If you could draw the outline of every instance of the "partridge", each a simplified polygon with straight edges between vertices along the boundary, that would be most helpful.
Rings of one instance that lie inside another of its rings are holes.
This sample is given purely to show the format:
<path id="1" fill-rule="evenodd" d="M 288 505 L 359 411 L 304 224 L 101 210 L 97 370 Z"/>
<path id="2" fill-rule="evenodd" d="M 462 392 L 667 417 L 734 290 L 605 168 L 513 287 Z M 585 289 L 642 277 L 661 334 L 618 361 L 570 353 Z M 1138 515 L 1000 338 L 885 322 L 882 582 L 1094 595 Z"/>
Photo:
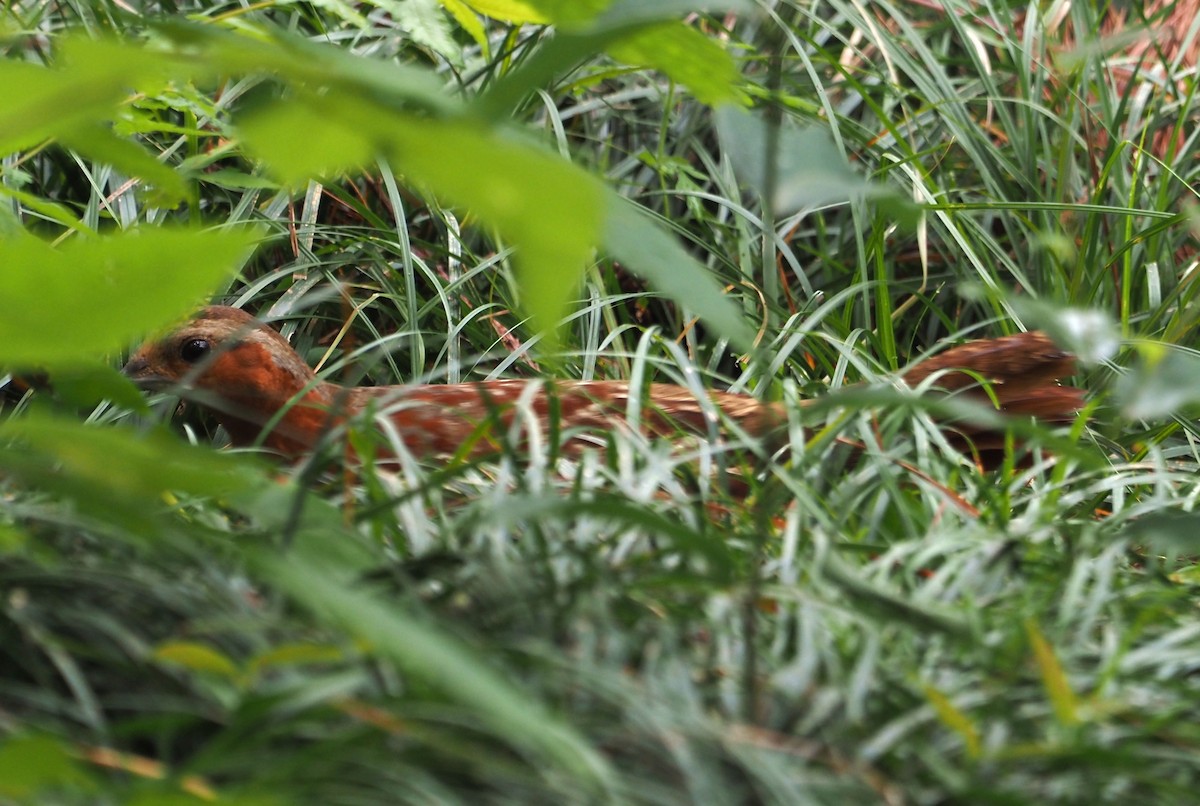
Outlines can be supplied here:
<path id="1" fill-rule="evenodd" d="M 554 418 L 563 434 L 576 441 L 590 431 L 609 430 L 625 420 L 631 395 L 629 383 L 618 381 L 493 380 L 463 384 L 345 387 L 319 378 L 281 335 L 238 308 L 207 306 L 169 335 L 141 346 L 124 367 L 125 374 L 146 389 L 178 389 L 211 411 L 237 447 L 258 444 L 293 460 L 312 450 L 324 435 L 355 416 L 368 412 L 384 417 L 410 453 L 419 456 L 447 455 L 462 451 L 478 456 L 496 449 L 496 435 L 505 433 L 519 410 L 533 411 L 543 429 Z M 967 343 L 916 364 L 902 375 L 907 384 L 917 385 L 939 372 L 938 388 L 998 402 L 1000 411 L 1016 416 L 1032 416 L 1049 423 L 1071 422 L 1083 405 L 1083 390 L 1059 385 L 1059 379 L 1074 373 L 1074 358 L 1038 331 Z M 703 436 L 713 433 L 717 412 L 752 435 L 767 438 L 788 420 L 782 405 L 735 393 L 710 391 L 705 401 L 681 386 L 654 383 L 641 394 L 640 426 L 649 433 L 668 436 L 687 431 Z M 986 467 L 1003 457 L 1003 432 L 960 425 L 953 427 L 955 443 L 974 453 Z M 979 387 L 987 380 L 991 395 Z"/>

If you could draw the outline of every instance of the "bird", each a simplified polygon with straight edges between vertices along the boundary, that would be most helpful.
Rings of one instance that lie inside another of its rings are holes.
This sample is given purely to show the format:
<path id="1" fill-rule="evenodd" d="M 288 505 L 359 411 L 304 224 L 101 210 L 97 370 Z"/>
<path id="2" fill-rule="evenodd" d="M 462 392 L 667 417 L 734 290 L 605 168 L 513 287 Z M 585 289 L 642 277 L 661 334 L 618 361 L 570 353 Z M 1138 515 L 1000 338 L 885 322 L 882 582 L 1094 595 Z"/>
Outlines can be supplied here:
<path id="1" fill-rule="evenodd" d="M 482 455 L 497 451 L 520 406 L 533 413 L 544 430 L 554 421 L 568 441 L 581 440 L 583 434 L 609 431 L 627 421 L 631 398 L 641 402 L 640 427 L 645 433 L 669 438 L 685 431 L 704 437 L 723 421 L 735 423 L 749 435 L 766 439 L 779 434 L 789 420 L 783 404 L 727 391 L 708 391 L 702 400 L 690 388 L 654 382 L 639 393 L 623 381 L 571 381 L 540 379 L 499 379 L 467 383 L 348 387 L 319 378 L 282 335 L 240 308 L 208 305 L 165 336 L 148 341 L 133 353 L 121 371 L 144 390 L 175 390 L 210 410 L 236 447 L 258 446 L 295 461 L 315 450 L 327 436 L 354 417 L 369 414 L 383 419 L 413 456 Z M 981 401 L 991 400 L 1002 413 L 1058 424 L 1072 423 L 1084 404 L 1084 390 L 1059 383 L 1075 371 L 1075 359 L 1039 330 L 961 344 L 915 364 L 900 376 L 910 387 L 929 382 L 949 393 L 959 392 Z M 1004 431 L 959 423 L 946 426 L 954 445 L 973 454 L 982 467 L 994 467 L 1004 458 Z"/>

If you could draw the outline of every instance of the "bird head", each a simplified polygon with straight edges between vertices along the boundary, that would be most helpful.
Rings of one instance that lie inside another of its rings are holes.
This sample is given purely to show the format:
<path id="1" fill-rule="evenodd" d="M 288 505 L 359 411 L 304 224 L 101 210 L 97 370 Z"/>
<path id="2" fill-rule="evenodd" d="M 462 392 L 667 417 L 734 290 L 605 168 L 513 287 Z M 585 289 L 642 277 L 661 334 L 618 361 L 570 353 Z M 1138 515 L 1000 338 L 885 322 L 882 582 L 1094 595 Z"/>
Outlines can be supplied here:
<path id="1" fill-rule="evenodd" d="M 280 334 L 240 309 L 223 306 L 211 306 L 202 309 L 188 321 L 165 336 L 148 342 L 135 352 L 123 369 L 124 374 L 144 388 L 158 390 L 176 388 L 182 391 L 202 391 L 227 399 L 287 399 L 313 383 L 315 375 Z"/>

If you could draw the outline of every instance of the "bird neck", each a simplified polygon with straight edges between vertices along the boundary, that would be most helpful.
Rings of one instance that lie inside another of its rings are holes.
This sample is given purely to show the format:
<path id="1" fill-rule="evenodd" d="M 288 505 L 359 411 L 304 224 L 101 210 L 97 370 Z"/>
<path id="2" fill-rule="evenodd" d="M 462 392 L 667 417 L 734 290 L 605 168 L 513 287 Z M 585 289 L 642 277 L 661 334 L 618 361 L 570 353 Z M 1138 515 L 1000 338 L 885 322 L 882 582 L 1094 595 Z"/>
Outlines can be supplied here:
<path id="1" fill-rule="evenodd" d="M 235 446 L 250 446 L 260 441 L 265 447 L 288 456 L 296 456 L 314 447 L 324 433 L 345 418 L 338 410 L 345 395 L 340 386 L 317 379 L 315 374 L 289 346 L 247 342 L 236 346 L 218 357 L 203 375 L 204 390 L 219 399 L 210 403 L 218 421 L 228 432 Z"/>

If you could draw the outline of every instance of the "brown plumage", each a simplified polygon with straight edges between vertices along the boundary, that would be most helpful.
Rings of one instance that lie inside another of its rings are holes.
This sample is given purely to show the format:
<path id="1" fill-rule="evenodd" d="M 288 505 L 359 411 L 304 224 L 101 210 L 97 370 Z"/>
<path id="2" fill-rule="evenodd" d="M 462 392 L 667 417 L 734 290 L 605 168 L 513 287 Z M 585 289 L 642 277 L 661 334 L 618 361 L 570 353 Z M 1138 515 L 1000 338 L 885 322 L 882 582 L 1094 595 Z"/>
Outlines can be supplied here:
<path id="1" fill-rule="evenodd" d="M 166 389 L 178 386 L 213 412 L 237 446 L 251 445 L 261 438 L 263 446 L 293 459 L 312 449 L 324 434 L 351 417 L 369 410 L 387 419 L 409 451 L 418 456 L 453 454 L 471 442 L 470 453 L 478 455 L 496 450 L 497 438 L 511 423 L 523 399 L 544 429 L 555 408 L 561 429 L 574 433 L 610 429 L 625 420 L 630 396 L 629 384 L 619 381 L 497 380 L 462 384 L 347 388 L 319 379 L 281 335 L 238 308 L 215 306 L 202 309 L 187 323 L 164 338 L 143 345 L 126 364 L 123 372 L 146 388 Z M 1040 333 L 1034 332 L 964 344 L 913 366 L 903 377 L 913 386 L 942 371 L 936 386 L 988 399 L 977 387 L 980 377 L 989 381 L 1004 413 L 1036 416 L 1048 422 L 1070 422 L 1082 405 L 1082 390 L 1059 386 L 1056 380 L 1074 372 L 1074 360 Z M 768 436 L 788 419 L 780 406 L 729 392 L 709 392 L 702 402 L 687 388 L 652 383 L 642 396 L 641 426 L 649 432 L 670 437 L 682 429 L 702 435 L 712 433 L 719 421 L 718 412 L 755 436 Z M 959 427 L 983 455 L 1003 447 L 1003 435 Z"/>

